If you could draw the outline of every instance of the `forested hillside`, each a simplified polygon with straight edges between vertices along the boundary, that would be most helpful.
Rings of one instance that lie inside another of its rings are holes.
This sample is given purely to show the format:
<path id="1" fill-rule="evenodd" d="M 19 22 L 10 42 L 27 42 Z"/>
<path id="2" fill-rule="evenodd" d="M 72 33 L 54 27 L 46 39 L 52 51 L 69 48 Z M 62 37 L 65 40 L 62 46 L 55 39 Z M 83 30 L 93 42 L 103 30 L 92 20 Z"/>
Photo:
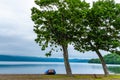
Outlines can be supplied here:
<path id="1" fill-rule="evenodd" d="M 41 57 L 37 57 L 23 56 L 18 56 L 4 55 L 0 55 L 0 61 L 25 61 L 30 62 L 28 61 L 33 62 L 63 62 L 64 61 L 63 58 L 55 58 Z M 87 59 L 69 59 L 69 62 L 81 62 L 88 63 L 89 60 Z"/>
<path id="2" fill-rule="evenodd" d="M 120 55 L 114 53 L 112 54 L 108 54 L 104 56 L 104 61 L 105 59 L 106 64 L 120 64 Z M 96 58 L 98 59 L 92 59 L 87 62 L 91 63 L 100 63 L 100 59 Z"/>

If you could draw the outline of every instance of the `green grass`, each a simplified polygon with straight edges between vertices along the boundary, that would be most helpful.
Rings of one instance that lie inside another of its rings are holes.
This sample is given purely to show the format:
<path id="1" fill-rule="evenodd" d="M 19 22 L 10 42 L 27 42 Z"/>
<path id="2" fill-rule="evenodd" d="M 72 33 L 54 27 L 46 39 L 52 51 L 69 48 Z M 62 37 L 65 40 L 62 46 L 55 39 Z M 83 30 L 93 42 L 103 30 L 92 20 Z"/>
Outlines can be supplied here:
<path id="1" fill-rule="evenodd" d="M 51 75 L 42 75 L 44 74 L 40 75 L 38 74 L 35 74 L 31 75 L 0 75 L 0 80 L 120 80 L 120 75 L 110 75 L 106 77 L 103 75 L 83 75 L 77 74 L 72 76 L 68 76 L 63 74 Z"/>

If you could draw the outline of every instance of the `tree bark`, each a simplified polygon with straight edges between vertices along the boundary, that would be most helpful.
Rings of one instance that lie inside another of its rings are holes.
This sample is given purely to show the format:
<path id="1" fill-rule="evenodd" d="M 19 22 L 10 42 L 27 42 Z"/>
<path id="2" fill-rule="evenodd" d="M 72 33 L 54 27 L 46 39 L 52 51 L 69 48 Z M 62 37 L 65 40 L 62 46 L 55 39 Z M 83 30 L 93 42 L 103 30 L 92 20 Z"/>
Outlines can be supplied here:
<path id="1" fill-rule="evenodd" d="M 68 51 L 67 46 L 62 45 L 63 53 L 64 59 L 64 63 L 67 75 L 71 76 L 72 74 L 71 69 L 68 58 Z"/>
<path id="2" fill-rule="evenodd" d="M 102 65 L 104 72 L 105 76 L 108 76 L 109 75 L 106 64 L 100 52 L 98 51 L 100 50 L 96 50 L 96 52 L 102 64 Z"/>

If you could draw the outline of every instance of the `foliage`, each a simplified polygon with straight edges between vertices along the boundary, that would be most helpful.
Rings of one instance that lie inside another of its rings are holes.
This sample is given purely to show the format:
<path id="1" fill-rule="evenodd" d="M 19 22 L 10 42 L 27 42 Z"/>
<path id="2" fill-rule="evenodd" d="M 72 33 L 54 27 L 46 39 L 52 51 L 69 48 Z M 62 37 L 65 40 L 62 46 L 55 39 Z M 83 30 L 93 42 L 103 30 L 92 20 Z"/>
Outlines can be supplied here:
<path id="1" fill-rule="evenodd" d="M 76 27 L 79 27 L 77 26 L 81 25 L 81 21 L 86 13 L 86 11 L 89 6 L 86 2 L 82 2 L 79 0 L 35 0 L 35 2 L 39 7 L 40 8 L 33 7 L 32 10 L 32 20 L 34 21 L 35 27 L 34 25 L 34 30 L 37 35 L 37 38 L 35 40 L 42 48 L 40 49 L 44 50 L 48 47 L 52 47 L 50 51 L 50 52 L 47 53 L 47 56 L 51 55 L 52 51 L 54 51 L 57 46 L 65 45 L 66 46 L 74 41 L 75 41 L 76 32 L 78 31 Z"/>
<path id="2" fill-rule="evenodd" d="M 88 11 L 85 19 L 84 22 L 83 21 L 85 28 L 84 26 L 84 31 L 82 36 L 78 34 L 77 38 L 79 39 L 76 41 L 74 46 L 76 50 L 81 51 L 79 52 L 90 51 L 95 51 L 98 56 L 99 56 L 100 60 L 100 61 L 102 64 L 103 69 L 106 76 L 108 75 L 108 72 L 107 67 L 103 58 L 100 52 L 100 50 L 102 50 L 110 52 L 118 52 L 118 51 L 120 47 L 120 31 L 119 33 L 120 29 L 119 25 L 120 19 L 120 4 L 116 4 L 114 0 L 99 0 L 95 2 L 94 2 L 92 6 Z M 78 27 L 78 30 L 80 30 L 80 27 Z M 99 63 L 99 60 L 95 60 L 98 61 Z"/>
<path id="3" fill-rule="evenodd" d="M 40 6 L 38 7 L 40 8 L 33 7 L 32 10 L 32 19 L 35 25 L 34 26 L 34 30 L 37 35 L 37 37 L 35 40 L 42 48 L 40 49 L 45 50 L 49 47 L 52 49 L 46 54 L 46 56 L 50 56 L 53 50 L 54 51 L 58 46 L 62 47 L 64 54 L 65 65 L 68 66 L 68 52 L 67 50 L 68 44 L 74 44 L 75 49 L 82 52 L 89 51 L 95 51 L 98 55 L 103 66 L 104 71 L 107 75 L 106 65 L 101 54 L 99 50 L 102 50 L 110 52 L 114 52 L 118 53 L 119 52 L 118 50 L 120 47 L 120 26 L 119 28 L 120 22 L 120 4 L 115 3 L 115 1 L 113 0 L 99 0 L 93 3 L 92 7 L 90 8 L 88 3 L 84 2 L 86 1 L 74 0 L 35 0 L 36 5 Z"/>
<path id="4" fill-rule="evenodd" d="M 115 3 L 115 1 L 113 0 L 100 0 L 95 2 L 94 2 L 92 7 L 91 7 L 87 13 L 86 19 L 84 25 L 85 27 L 86 25 L 84 36 L 83 35 L 81 39 L 78 35 L 78 39 L 79 38 L 77 42 L 75 42 L 75 49 L 79 50 L 80 51 L 84 51 L 82 52 L 86 51 L 93 50 L 91 51 L 101 50 L 113 52 L 116 52 L 120 46 L 120 25 L 119 27 L 120 23 L 119 24 L 120 20 L 120 4 Z"/>
<path id="5" fill-rule="evenodd" d="M 67 74 L 70 75 L 72 74 L 71 71 L 70 65 L 68 59 L 68 52 L 67 47 L 68 49 L 68 44 L 70 44 L 76 40 L 76 33 L 81 32 L 82 34 L 82 31 L 78 31 L 77 27 L 83 27 L 82 23 L 84 18 L 86 14 L 86 10 L 88 10 L 89 6 L 85 1 L 75 0 L 35 0 L 35 2 L 39 7 L 40 8 L 33 7 L 32 10 L 32 15 L 31 17 L 35 25 L 34 28 L 35 33 L 37 34 L 37 38 L 35 40 L 42 48 L 40 49 L 45 50 L 46 50 L 47 47 L 51 48 L 51 49 L 46 55 L 46 56 L 50 56 L 53 50 L 54 51 L 58 46 L 62 47 L 63 52 L 64 62 Z"/>
<path id="6" fill-rule="evenodd" d="M 118 54 L 112 53 L 113 54 L 108 54 L 104 56 L 104 61 L 105 59 L 106 64 L 120 64 L 120 56 Z M 92 59 L 87 62 L 91 63 L 100 63 L 100 60 L 98 59 Z"/>
<path id="7" fill-rule="evenodd" d="M 90 63 L 101 63 L 100 60 L 101 59 L 91 59 L 87 62 Z"/>

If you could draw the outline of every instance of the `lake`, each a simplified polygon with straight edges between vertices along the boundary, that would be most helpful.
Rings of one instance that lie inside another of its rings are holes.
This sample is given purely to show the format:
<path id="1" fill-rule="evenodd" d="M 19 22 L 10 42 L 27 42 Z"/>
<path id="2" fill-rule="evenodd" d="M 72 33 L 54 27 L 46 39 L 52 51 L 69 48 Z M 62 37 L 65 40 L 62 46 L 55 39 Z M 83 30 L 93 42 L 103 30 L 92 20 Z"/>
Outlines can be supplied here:
<path id="1" fill-rule="evenodd" d="M 0 74 L 44 74 L 45 71 L 49 69 L 55 69 L 57 74 L 66 74 L 65 70 L 64 63 L 60 62 L 0 62 Z M 72 69 L 72 73 L 75 74 L 104 74 L 101 64 L 97 64 L 83 63 L 70 63 Z M 115 73 L 119 74 L 120 72 L 120 65 L 106 65 L 110 68 L 107 69 L 109 69 L 109 73 L 111 74 L 115 74 Z M 119 73 L 118 71 L 119 69 Z"/>

